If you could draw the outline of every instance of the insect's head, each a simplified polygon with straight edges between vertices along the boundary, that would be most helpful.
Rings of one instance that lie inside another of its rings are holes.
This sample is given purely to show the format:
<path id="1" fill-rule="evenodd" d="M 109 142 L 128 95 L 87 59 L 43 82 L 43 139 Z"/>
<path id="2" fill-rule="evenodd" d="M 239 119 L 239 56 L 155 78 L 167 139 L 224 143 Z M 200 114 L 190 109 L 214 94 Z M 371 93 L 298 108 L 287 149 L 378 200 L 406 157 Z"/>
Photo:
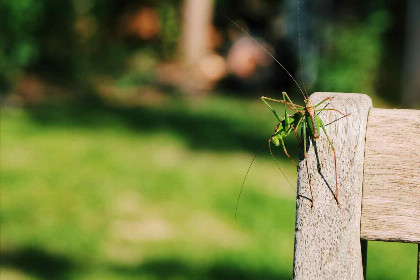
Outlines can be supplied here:
<path id="1" fill-rule="evenodd" d="M 312 107 L 311 100 L 310 98 L 305 98 L 304 100 L 306 107 Z"/>
<path id="2" fill-rule="evenodd" d="M 270 138 L 270 142 L 272 142 L 276 147 L 280 145 L 280 136 L 281 138 L 280 134 L 277 133 L 275 134 Z"/>

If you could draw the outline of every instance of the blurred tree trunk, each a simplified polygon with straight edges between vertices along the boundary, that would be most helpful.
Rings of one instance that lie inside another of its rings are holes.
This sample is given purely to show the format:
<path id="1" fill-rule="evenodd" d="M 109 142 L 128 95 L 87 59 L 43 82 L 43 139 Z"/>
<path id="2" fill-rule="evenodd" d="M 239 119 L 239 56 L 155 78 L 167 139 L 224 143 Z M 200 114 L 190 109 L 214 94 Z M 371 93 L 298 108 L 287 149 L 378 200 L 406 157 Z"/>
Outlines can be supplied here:
<path id="1" fill-rule="evenodd" d="M 182 11 L 183 20 L 182 25 L 182 31 L 180 45 L 180 54 L 183 78 L 180 82 L 180 86 L 183 91 L 189 93 L 194 93 L 207 91 L 212 88 L 212 83 L 209 82 L 203 74 L 203 66 L 200 62 L 204 61 L 205 56 L 210 53 L 209 35 L 213 14 L 213 0 L 184 0 Z"/>
<path id="2" fill-rule="evenodd" d="M 182 59 L 185 64 L 192 66 L 207 54 L 209 50 L 208 37 L 209 28 L 212 22 L 213 10 L 213 0 L 184 0 L 183 13 L 183 20 L 181 44 L 181 49 Z"/>
<path id="3" fill-rule="evenodd" d="M 406 40 L 404 64 L 403 92 L 402 101 L 404 105 L 412 107 L 420 106 L 420 36 L 420 32 L 418 29 L 420 26 L 420 0 L 407 0 Z"/>

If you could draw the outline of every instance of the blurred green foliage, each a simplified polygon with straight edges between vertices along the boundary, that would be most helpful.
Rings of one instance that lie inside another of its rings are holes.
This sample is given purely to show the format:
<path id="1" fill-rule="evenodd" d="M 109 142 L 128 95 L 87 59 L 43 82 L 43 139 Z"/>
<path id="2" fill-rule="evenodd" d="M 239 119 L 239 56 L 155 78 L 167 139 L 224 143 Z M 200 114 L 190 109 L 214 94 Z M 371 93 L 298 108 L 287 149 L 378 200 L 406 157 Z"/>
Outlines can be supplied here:
<path id="1" fill-rule="evenodd" d="M 371 96 L 375 94 L 378 80 L 379 69 L 383 55 L 382 36 L 390 25 L 390 15 L 385 11 L 376 11 L 369 16 L 366 22 L 354 21 L 348 21 L 342 24 L 331 25 L 328 29 L 323 31 L 325 38 L 325 49 L 320 62 L 320 75 L 317 88 L 321 91 L 340 92 L 356 92 L 368 94 Z"/>
<path id="2" fill-rule="evenodd" d="M 161 32 L 162 32 L 160 37 L 161 43 L 160 45 L 163 58 L 167 59 L 171 57 L 178 46 L 178 42 L 180 34 L 181 23 L 179 15 L 179 7 L 180 1 L 176 0 L 170 1 L 165 1 L 160 5 L 158 9 L 161 22 Z"/>
<path id="3" fill-rule="evenodd" d="M 67 82 L 79 81 L 83 83 L 90 80 L 95 73 L 120 74 L 127 71 L 127 62 L 131 59 L 131 55 L 144 50 L 161 59 L 170 59 L 176 48 L 179 35 L 179 0 L 163 1 L 146 1 L 138 2 L 134 1 L 102 0 L 6 0 L 0 2 L 0 58 L 0 87 L 3 93 L 13 88 L 19 74 L 26 72 L 36 72 L 43 75 L 50 80 L 56 79 Z M 161 33 L 158 38 L 146 41 L 126 37 L 119 28 L 125 13 L 131 12 L 142 7 L 155 7 L 158 11 Z"/>
<path id="4" fill-rule="evenodd" d="M 33 73 L 45 80 L 73 86 L 72 94 L 85 92 L 82 88 L 91 88 L 93 92 L 99 90 L 91 84 L 99 75 L 103 79 L 116 78 L 116 85 L 132 85 L 137 86 L 148 85 L 156 81 L 154 74 L 156 67 L 160 62 L 176 58 L 181 29 L 181 0 L 136 1 L 132 0 L 5 0 L 0 2 L 0 93 L 9 93 L 13 90 L 19 76 L 28 72 Z M 308 27 L 316 41 L 321 43 L 321 51 L 318 62 L 314 62 L 313 76 L 318 78 L 312 88 L 317 91 L 363 92 L 375 99 L 379 88 L 381 95 L 393 102 L 398 102 L 399 98 L 394 96 L 400 87 L 399 76 L 402 56 L 397 59 L 387 59 L 393 63 L 384 63 L 392 48 L 393 53 L 401 52 L 402 44 L 398 45 L 395 41 L 403 41 L 403 37 L 392 40 L 403 26 L 401 16 L 390 10 L 391 5 L 383 0 L 379 0 L 366 6 L 360 1 L 345 1 L 336 6 L 339 22 L 331 13 L 322 19 L 324 23 L 312 29 Z M 224 56 L 231 43 L 226 34 L 230 24 L 223 15 L 229 15 L 249 26 L 251 33 L 265 35 L 267 42 L 290 58 L 282 58 L 291 72 L 298 68 L 296 48 L 287 53 L 291 46 L 288 38 L 278 38 L 269 32 L 275 21 L 284 17 L 284 1 L 257 1 L 252 5 L 247 6 L 241 0 L 215 1 L 215 24 L 225 41 L 217 48 Z M 126 33 L 128 27 L 123 24 L 128 15 L 134 15 L 139 8 L 152 7 L 156 12 L 159 23 L 159 35 L 146 40 Z M 277 85 L 281 79 L 282 90 L 294 92 L 295 88 L 282 71 L 271 71 L 272 79 L 264 82 Z M 317 9 L 310 10 L 302 2 L 302 9 L 308 19 L 302 19 L 303 23 L 319 17 Z M 385 35 L 394 37 L 387 38 L 390 44 L 384 45 Z M 384 75 L 391 78 L 384 82 Z M 257 89 L 267 86 L 258 84 Z M 244 9 L 237 9 L 241 4 Z"/>
<path id="5" fill-rule="evenodd" d="M 35 61 L 39 56 L 39 48 L 35 34 L 40 28 L 42 16 L 43 2 L 35 0 L 18 0 L 14 1 L 0 1 L 0 58 L 0 88 L 5 88 L 9 86 L 13 83 L 16 76 L 20 71 Z"/>

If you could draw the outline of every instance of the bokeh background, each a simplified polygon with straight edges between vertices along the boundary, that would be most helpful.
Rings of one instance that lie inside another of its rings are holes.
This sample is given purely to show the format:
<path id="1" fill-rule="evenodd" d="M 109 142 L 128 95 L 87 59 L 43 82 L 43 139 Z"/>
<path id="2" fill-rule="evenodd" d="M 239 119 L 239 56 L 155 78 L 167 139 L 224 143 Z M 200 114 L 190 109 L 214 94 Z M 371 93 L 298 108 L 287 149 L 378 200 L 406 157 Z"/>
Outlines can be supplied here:
<path id="1" fill-rule="evenodd" d="M 235 206 L 242 181 L 253 156 L 268 139 L 276 124 L 271 112 L 258 100 L 261 95 L 280 97 L 280 91 L 287 91 L 295 102 L 302 103 L 302 97 L 287 74 L 228 18 L 232 19 L 279 60 L 300 82 L 303 75 L 308 92 L 319 91 L 359 92 L 369 94 L 377 107 L 418 108 L 420 97 L 420 59 L 419 2 L 415 0 L 352 0 L 302 0 L 299 6 L 296 0 L 136 0 L 2 0 L 0 7 L 1 184 L 1 234 L 0 263 L 2 279 L 288 279 L 292 276 L 295 192 L 263 148 L 250 171 L 235 220 Z M 412 244 L 369 242 L 367 279 L 415 279 L 417 247 Z M 275 151 L 280 167 L 292 183 L 296 181 L 296 169 L 279 151 Z M 286 145 L 296 159 L 299 148 L 291 136 Z M 299 46 L 299 28 L 302 53 L 302 76 L 300 72 Z M 300 12 L 300 29 L 298 23 L 298 7 Z"/>

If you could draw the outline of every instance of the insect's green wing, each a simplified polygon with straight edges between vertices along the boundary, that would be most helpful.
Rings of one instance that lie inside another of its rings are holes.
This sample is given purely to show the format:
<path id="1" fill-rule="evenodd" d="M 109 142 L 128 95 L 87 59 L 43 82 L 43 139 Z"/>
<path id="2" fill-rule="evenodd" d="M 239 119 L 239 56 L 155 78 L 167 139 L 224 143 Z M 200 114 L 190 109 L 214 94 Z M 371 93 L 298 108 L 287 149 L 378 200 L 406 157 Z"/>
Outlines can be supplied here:
<path id="1" fill-rule="evenodd" d="M 312 121 L 310 116 L 308 112 L 305 112 L 305 117 L 304 115 L 305 120 L 304 121 L 310 133 L 310 136 L 313 136 L 315 132 L 315 129 Z"/>

